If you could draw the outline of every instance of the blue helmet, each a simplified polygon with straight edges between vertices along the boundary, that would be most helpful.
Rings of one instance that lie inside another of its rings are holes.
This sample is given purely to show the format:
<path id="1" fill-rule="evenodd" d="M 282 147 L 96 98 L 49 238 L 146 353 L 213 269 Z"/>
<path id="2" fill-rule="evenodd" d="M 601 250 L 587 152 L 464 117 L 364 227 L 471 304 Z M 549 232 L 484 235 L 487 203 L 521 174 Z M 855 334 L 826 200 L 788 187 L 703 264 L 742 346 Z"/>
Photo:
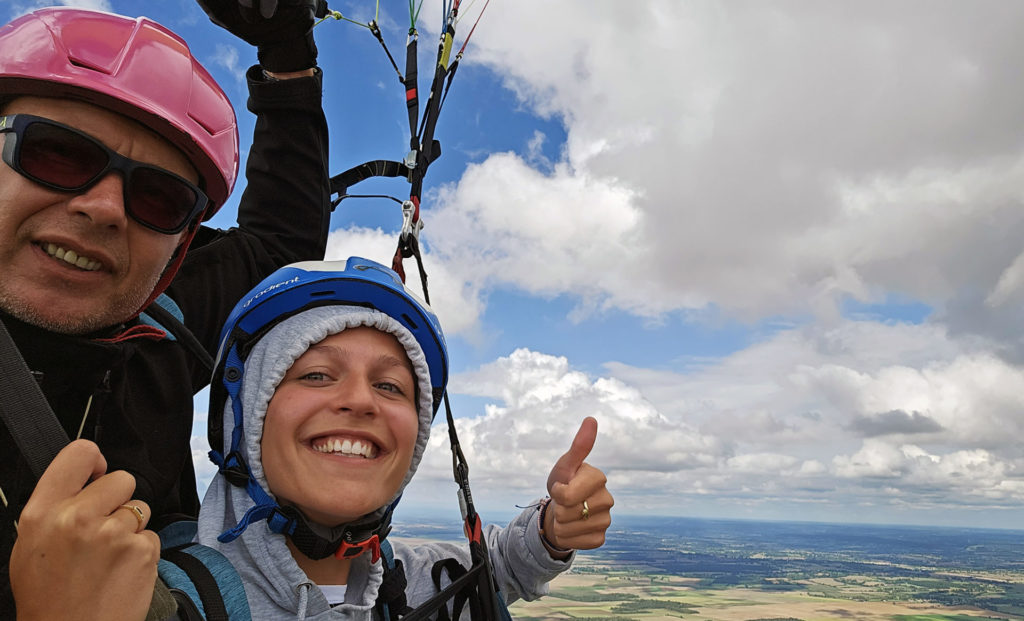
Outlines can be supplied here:
<path id="1" fill-rule="evenodd" d="M 232 391 L 232 385 L 240 384 L 249 349 L 260 337 L 286 318 L 314 307 L 330 305 L 361 306 L 379 311 L 392 317 L 410 331 L 421 347 L 430 370 L 434 414 L 440 405 L 448 379 L 447 348 L 438 319 L 429 306 L 408 289 L 394 271 L 376 262 L 359 257 L 351 257 L 344 261 L 310 261 L 296 263 L 280 268 L 252 289 L 235 307 L 229 316 L 221 333 L 211 389 L 211 407 L 209 412 L 208 435 L 211 448 L 216 450 L 223 445 L 221 417 L 225 400 Z"/>
<path id="2" fill-rule="evenodd" d="M 428 306 L 407 289 L 394 271 L 374 262 L 354 256 L 346 261 L 296 263 L 279 269 L 249 292 L 233 309 L 221 334 L 211 389 L 208 429 L 210 456 L 227 482 L 244 490 L 253 503 L 242 519 L 217 538 L 225 543 L 239 536 L 252 521 L 266 519 L 272 531 L 288 535 L 303 553 L 313 559 L 336 553 L 355 554 L 368 547 L 379 551 L 379 544 L 390 528 L 390 516 L 401 495 L 401 488 L 390 504 L 353 523 L 325 528 L 310 522 L 294 507 L 280 506 L 264 487 L 259 462 L 246 463 L 251 450 L 244 436 L 245 419 L 243 386 L 250 357 L 265 365 L 267 351 L 274 351 L 278 362 L 290 364 L 288 356 L 322 338 L 329 326 L 341 326 L 343 317 L 379 316 L 401 333 L 409 353 L 414 340 L 418 382 L 420 429 L 412 465 L 401 487 L 408 483 L 426 446 L 431 421 L 443 399 L 448 372 L 446 344 L 437 319 Z M 280 339 L 280 330 L 271 330 L 286 321 L 284 328 L 303 318 L 320 326 L 303 335 L 313 341 L 288 341 L 286 348 L 260 343 L 265 338 Z M 230 429 L 230 442 L 225 442 L 225 428 Z M 339 306 L 337 314 L 324 307 Z"/>

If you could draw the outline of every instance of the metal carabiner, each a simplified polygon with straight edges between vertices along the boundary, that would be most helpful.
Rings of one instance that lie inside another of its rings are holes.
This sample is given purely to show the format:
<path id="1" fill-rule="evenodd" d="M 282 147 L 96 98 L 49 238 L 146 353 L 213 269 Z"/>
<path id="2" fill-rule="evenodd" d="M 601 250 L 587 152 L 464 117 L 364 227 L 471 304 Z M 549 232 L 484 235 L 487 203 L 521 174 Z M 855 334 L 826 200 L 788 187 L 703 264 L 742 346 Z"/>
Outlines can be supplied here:
<path id="1" fill-rule="evenodd" d="M 424 226 L 422 219 L 415 219 L 417 209 L 415 203 L 410 200 L 406 200 L 402 203 L 403 221 L 402 228 L 400 237 L 403 242 L 407 241 L 410 234 L 415 237 L 418 243 L 419 233 Z"/>

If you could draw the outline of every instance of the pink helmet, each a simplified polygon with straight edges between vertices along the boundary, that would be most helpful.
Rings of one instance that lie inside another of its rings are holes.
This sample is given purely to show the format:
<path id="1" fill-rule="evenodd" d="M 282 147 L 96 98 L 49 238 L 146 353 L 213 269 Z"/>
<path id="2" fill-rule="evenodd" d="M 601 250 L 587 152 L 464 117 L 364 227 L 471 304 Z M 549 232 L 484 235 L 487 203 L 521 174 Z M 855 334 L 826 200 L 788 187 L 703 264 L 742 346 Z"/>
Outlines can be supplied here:
<path id="1" fill-rule="evenodd" d="M 182 151 L 199 171 L 202 186 L 211 201 L 204 218 L 210 218 L 227 200 L 237 176 L 239 160 L 237 122 L 231 103 L 213 79 L 192 55 L 186 43 L 171 31 L 143 16 L 135 19 L 103 12 L 73 8 L 46 8 L 21 16 L 0 29 L 0 97 L 27 95 L 76 98 L 118 112 L 151 128 Z"/>

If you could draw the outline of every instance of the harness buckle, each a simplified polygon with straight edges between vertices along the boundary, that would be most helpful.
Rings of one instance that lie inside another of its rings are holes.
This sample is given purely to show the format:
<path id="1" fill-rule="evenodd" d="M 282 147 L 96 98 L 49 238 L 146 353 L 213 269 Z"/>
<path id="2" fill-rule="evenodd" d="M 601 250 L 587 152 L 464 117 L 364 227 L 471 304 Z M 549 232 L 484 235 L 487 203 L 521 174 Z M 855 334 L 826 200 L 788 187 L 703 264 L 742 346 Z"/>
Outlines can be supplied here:
<path id="1" fill-rule="evenodd" d="M 408 181 L 413 182 L 413 172 L 417 166 L 419 156 L 419 152 L 416 150 L 411 150 L 405 157 L 403 161 L 408 170 Z"/>
<path id="2" fill-rule="evenodd" d="M 239 451 L 232 451 L 225 459 L 220 469 L 220 471 L 231 484 L 243 488 L 247 486 L 249 475 L 248 469 Z"/>
<path id="3" fill-rule="evenodd" d="M 347 541 L 343 541 L 334 554 L 337 559 L 353 559 L 369 549 L 371 553 L 371 562 L 376 563 L 381 557 L 381 552 L 380 539 L 376 533 L 368 539 L 361 542 L 351 543 Z"/>
<path id="4" fill-rule="evenodd" d="M 292 535 L 295 531 L 297 522 L 294 516 L 284 511 L 278 506 L 274 506 L 266 520 L 270 527 L 272 532 L 288 535 Z"/>

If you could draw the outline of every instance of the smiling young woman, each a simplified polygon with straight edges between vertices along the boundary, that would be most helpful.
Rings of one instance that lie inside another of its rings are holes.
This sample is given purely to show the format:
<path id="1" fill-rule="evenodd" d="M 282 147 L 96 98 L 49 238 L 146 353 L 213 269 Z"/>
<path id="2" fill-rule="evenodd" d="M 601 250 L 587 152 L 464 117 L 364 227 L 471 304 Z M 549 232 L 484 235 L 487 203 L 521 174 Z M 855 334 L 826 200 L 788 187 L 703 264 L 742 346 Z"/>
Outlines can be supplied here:
<path id="1" fill-rule="evenodd" d="M 403 613 L 439 594 L 441 567 L 475 565 L 468 548 L 448 542 L 412 546 L 386 540 L 397 504 L 424 455 L 433 419 L 447 384 L 447 350 L 438 320 L 429 307 L 407 290 L 395 271 L 355 256 L 345 262 L 305 262 L 281 269 L 251 291 L 236 307 L 224 329 L 211 392 L 209 428 L 212 456 L 221 472 L 210 484 L 200 512 L 198 542 L 217 550 L 234 564 L 243 578 L 253 618 L 364 619 L 387 618 L 385 610 Z M 556 463 L 549 476 L 550 499 L 532 503 L 506 527 L 487 525 L 482 533 L 495 584 L 508 600 L 532 599 L 545 593 L 548 582 L 571 565 L 575 549 L 601 546 L 613 502 L 601 471 L 584 462 L 596 435 L 596 422 L 585 421 L 570 451 Z M 394 550 L 395 567 L 386 568 L 381 559 L 382 542 Z"/>
<path id="2" fill-rule="evenodd" d="M 300 356 L 286 373 L 268 405 L 261 444 L 263 465 L 269 486 L 280 502 L 292 504 L 315 522 L 329 526 L 351 522 L 386 504 L 396 493 L 410 467 L 418 429 L 415 376 L 404 349 L 392 335 L 364 326 L 345 330 L 327 337 Z"/>

